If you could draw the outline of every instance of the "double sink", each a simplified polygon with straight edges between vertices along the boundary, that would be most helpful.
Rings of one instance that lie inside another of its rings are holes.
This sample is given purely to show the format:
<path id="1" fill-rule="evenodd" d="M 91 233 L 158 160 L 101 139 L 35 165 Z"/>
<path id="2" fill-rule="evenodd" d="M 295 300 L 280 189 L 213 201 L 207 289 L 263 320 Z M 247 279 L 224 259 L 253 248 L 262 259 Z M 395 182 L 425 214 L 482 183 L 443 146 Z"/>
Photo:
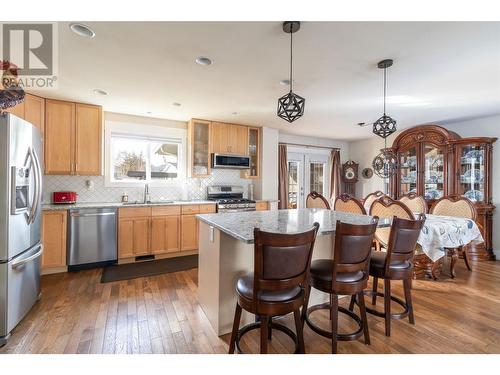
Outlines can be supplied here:
<path id="1" fill-rule="evenodd" d="M 176 202 L 172 200 L 164 200 L 162 201 L 156 201 L 140 202 L 142 201 L 127 202 L 123 203 L 124 206 L 143 205 L 159 205 L 172 204 Z"/>

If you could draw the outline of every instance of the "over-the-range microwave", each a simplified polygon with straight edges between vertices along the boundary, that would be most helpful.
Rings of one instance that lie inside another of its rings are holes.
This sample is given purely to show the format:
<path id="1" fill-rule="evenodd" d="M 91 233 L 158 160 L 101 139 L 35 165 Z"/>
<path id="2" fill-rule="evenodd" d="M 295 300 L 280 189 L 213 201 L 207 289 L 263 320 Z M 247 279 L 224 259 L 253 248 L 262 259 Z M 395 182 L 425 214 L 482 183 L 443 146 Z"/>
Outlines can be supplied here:
<path id="1" fill-rule="evenodd" d="M 240 169 L 250 169 L 250 159 L 248 156 L 240 155 L 229 155 L 213 153 L 211 155 L 211 167 L 214 168 Z"/>

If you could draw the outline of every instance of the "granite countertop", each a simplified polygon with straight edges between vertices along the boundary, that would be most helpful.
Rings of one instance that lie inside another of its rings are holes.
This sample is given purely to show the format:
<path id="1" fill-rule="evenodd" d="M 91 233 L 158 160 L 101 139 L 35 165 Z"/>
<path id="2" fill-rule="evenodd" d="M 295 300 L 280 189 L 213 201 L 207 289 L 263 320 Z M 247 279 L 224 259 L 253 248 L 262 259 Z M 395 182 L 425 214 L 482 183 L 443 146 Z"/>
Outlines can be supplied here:
<path id="1" fill-rule="evenodd" d="M 293 209 L 291 210 L 256 211 L 235 213 L 203 214 L 196 215 L 200 220 L 216 228 L 237 239 L 247 243 L 253 243 L 253 231 L 256 226 L 265 231 L 280 233 L 297 233 L 309 230 L 314 222 L 318 222 L 320 226 L 318 235 L 334 234 L 337 220 L 353 224 L 369 224 L 371 216 L 354 214 L 323 209 Z M 390 219 L 380 219 L 379 224 L 382 227 L 390 225 Z"/>
<path id="2" fill-rule="evenodd" d="M 209 204 L 215 204 L 215 201 L 201 200 L 187 200 L 185 201 L 170 201 L 149 203 L 141 204 L 143 203 L 133 204 L 125 204 L 121 202 L 108 202 L 110 203 L 102 202 L 85 202 L 73 204 L 43 204 L 41 209 L 47 211 L 54 210 L 62 210 L 75 209 L 94 208 L 117 207 L 136 207 L 159 206 L 184 205 Z"/>

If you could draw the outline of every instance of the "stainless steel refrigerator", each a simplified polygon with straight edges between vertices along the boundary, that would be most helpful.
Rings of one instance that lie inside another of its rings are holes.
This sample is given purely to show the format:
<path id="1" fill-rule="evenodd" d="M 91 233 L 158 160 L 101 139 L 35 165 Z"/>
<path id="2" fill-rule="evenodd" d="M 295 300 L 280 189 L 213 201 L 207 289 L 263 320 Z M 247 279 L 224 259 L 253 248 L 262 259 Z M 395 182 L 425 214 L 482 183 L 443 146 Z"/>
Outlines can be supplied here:
<path id="1" fill-rule="evenodd" d="M 40 296 L 40 266 L 43 247 L 41 240 L 42 157 L 42 141 L 40 131 L 29 123 L 11 114 L 3 113 L 0 117 L 0 346 L 4 345 L 11 332 L 29 311 Z"/>

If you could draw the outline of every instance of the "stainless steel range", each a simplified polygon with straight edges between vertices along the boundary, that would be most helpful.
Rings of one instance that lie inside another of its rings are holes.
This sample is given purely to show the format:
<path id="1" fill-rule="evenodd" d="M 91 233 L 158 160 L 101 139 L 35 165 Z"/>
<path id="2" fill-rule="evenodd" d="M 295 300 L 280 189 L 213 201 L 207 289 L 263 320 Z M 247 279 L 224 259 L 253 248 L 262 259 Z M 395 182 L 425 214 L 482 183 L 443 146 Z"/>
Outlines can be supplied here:
<path id="1" fill-rule="evenodd" d="M 212 200 L 217 202 L 217 212 L 236 212 L 255 211 L 256 207 L 255 201 L 243 198 L 243 194 L 244 190 L 242 186 L 221 185 L 207 186 L 207 196 L 208 200 Z"/>

